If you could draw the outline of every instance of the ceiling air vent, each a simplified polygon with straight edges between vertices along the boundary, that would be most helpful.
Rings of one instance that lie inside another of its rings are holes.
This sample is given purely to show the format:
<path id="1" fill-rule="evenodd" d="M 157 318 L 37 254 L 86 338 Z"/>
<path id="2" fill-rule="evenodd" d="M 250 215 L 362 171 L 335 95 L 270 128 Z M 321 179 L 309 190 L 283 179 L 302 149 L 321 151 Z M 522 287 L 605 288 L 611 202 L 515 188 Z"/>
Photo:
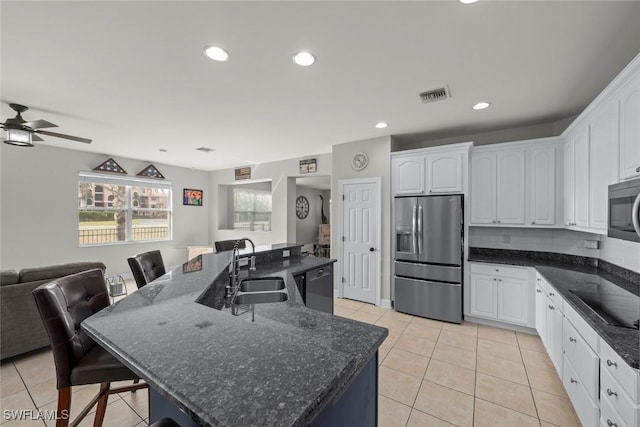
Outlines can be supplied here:
<path id="1" fill-rule="evenodd" d="M 205 147 L 200 147 L 195 150 L 207 153 L 215 151 L 216 150 L 211 148 Z"/>
<path id="2" fill-rule="evenodd" d="M 450 97 L 449 91 L 447 86 L 440 88 L 420 93 L 419 96 L 423 103 L 429 103 L 444 100 Z"/>

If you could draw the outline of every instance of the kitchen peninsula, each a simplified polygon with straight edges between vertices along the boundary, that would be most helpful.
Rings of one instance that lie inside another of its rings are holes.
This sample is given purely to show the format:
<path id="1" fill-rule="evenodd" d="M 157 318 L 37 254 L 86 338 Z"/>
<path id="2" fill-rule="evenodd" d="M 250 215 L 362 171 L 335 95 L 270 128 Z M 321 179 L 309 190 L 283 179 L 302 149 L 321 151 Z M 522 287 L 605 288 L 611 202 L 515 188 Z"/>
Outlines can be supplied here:
<path id="1" fill-rule="evenodd" d="M 375 425 L 377 414 L 377 350 L 387 335 L 386 329 L 335 316 L 305 307 L 293 276 L 324 266 L 330 266 L 333 260 L 300 255 L 300 248 L 294 245 L 277 245 L 264 252 L 256 252 L 256 271 L 240 270 L 241 277 L 283 277 L 288 296 L 285 302 L 257 304 L 235 311 L 224 297 L 233 253 L 205 254 L 175 269 L 83 322 L 82 326 L 93 339 L 108 350 L 150 384 L 150 423 L 167 414 L 167 407 L 178 408 L 198 425 L 222 426 Z"/>

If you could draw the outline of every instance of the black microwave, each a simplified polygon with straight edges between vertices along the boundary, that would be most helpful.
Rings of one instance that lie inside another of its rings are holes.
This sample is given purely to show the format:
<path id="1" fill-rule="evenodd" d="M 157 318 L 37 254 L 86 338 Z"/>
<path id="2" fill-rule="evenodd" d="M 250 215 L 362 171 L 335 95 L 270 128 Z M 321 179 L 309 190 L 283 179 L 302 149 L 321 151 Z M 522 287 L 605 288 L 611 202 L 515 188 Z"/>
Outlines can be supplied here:
<path id="1" fill-rule="evenodd" d="M 640 179 L 631 180 L 608 186 L 608 236 L 629 241 L 640 242 Z"/>

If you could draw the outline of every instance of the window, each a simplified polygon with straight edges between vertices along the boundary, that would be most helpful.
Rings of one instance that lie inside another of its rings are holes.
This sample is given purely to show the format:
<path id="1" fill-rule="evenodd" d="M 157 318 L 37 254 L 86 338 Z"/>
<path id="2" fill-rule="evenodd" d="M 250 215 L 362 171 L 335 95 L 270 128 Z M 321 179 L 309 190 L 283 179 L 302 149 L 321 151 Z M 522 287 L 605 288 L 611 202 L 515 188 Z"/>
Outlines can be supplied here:
<path id="1" fill-rule="evenodd" d="M 233 188 L 233 203 L 234 207 L 233 224 L 233 228 L 238 230 L 253 231 L 271 231 L 272 196 L 270 191 L 241 188 Z"/>
<path id="2" fill-rule="evenodd" d="M 172 195 L 170 182 L 128 177 L 114 177 L 88 172 L 81 172 L 79 176 L 78 197 L 78 237 L 80 246 L 107 244 L 125 242 L 171 240 L 171 205 Z"/>

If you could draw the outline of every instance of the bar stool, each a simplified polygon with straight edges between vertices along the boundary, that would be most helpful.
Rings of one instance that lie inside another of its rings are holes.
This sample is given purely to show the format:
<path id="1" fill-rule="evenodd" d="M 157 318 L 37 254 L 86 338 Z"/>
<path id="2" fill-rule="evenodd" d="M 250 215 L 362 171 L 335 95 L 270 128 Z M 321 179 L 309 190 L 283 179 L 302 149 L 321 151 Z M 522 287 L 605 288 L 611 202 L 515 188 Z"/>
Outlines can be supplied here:
<path id="1" fill-rule="evenodd" d="M 161 254 L 159 250 L 149 251 L 150 252 L 141 253 L 127 259 L 129 265 L 132 271 L 138 290 L 142 287 L 166 273 L 165 266 Z"/>
<path id="2" fill-rule="evenodd" d="M 235 244 L 237 240 L 238 239 L 234 240 L 230 240 L 218 241 L 214 242 L 215 247 L 216 249 L 216 253 L 225 251 L 229 251 L 233 250 Z M 245 241 L 241 241 L 238 245 L 239 250 L 240 249 L 245 249 L 246 245 Z"/>
<path id="3" fill-rule="evenodd" d="M 50 339 L 56 370 L 58 397 L 56 427 L 77 426 L 97 403 L 94 427 L 102 427 L 109 395 L 148 387 L 147 383 L 115 388 L 111 388 L 110 382 L 140 379 L 136 375 L 103 348 L 95 343 L 80 327 L 81 322 L 110 304 L 107 286 L 101 269 L 93 269 L 61 278 L 39 286 L 33 292 L 38 309 Z M 99 392 L 70 424 L 71 386 L 100 384 Z"/>

